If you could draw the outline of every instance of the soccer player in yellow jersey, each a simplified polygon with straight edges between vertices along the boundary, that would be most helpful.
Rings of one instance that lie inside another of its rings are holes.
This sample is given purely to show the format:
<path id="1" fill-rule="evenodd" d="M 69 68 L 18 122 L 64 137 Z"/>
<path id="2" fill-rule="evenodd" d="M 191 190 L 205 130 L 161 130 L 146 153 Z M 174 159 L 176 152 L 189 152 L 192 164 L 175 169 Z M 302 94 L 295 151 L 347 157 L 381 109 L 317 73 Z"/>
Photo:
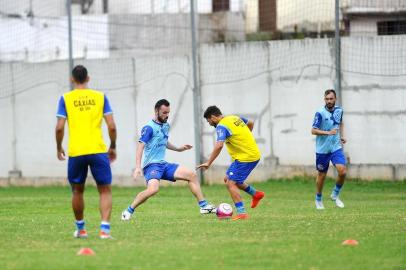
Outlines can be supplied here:
<path id="1" fill-rule="evenodd" d="M 75 89 L 62 95 L 59 101 L 57 116 L 56 130 L 57 156 L 60 161 L 65 160 L 65 152 L 62 145 L 65 123 L 67 120 L 69 126 L 68 165 L 68 179 L 72 188 L 72 206 L 76 222 L 76 230 L 73 237 L 80 238 L 87 238 L 87 232 L 85 228 L 84 215 L 84 200 L 83 196 L 85 188 L 85 183 L 89 167 L 96 182 L 100 198 L 100 203 L 101 223 L 99 236 L 103 239 L 111 238 L 110 233 L 110 218 L 112 206 L 111 186 L 112 178 L 110 163 L 116 159 L 116 128 L 111 108 L 107 97 L 101 92 L 90 89 L 88 87 L 89 78 L 87 70 L 84 66 L 78 65 L 72 71 L 72 75 L 71 79 L 75 87 Z M 107 125 L 110 139 L 110 146 L 108 150 L 103 140 L 102 127 L 101 129 L 103 117 Z"/>
<path id="2" fill-rule="evenodd" d="M 217 138 L 215 146 L 207 162 L 199 165 L 196 169 L 208 169 L 220 153 L 225 142 L 228 151 L 233 160 L 226 173 L 224 180 L 227 186 L 229 192 L 237 210 L 237 214 L 232 220 L 244 219 L 248 218 L 239 190 L 243 190 L 252 196 L 251 208 L 255 208 L 259 202 L 265 195 L 263 191 L 257 191 L 251 186 L 245 183 L 248 176 L 258 163 L 261 155 L 252 133 L 254 123 L 242 117 L 233 115 L 223 116 L 219 108 L 215 106 L 210 106 L 205 110 L 204 117 L 210 125 L 216 127 Z"/>

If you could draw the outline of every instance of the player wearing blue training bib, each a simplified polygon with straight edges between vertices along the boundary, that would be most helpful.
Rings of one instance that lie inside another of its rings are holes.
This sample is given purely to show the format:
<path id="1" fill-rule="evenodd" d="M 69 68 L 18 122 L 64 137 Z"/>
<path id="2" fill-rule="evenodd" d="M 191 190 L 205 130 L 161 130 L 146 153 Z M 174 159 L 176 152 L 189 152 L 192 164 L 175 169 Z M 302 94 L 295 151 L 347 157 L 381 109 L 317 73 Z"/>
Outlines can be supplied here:
<path id="1" fill-rule="evenodd" d="M 177 180 L 183 180 L 188 182 L 191 191 L 197 200 L 202 214 L 214 213 L 215 207 L 207 202 L 204 198 L 196 173 L 188 168 L 172 163 L 168 163 L 165 159 L 165 155 L 166 149 L 180 152 L 191 149 L 193 147 L 187 144 L 180 147 L 176 147 L 168 141 L 170 126 L 167 122 L 170 111 L 170 104 L 166 99 L 161 99 L 155 105 L 155 118 L 147 123 L 142 129 L 136 153 L 136 164 L 133 176 L 135 178 L 143 172 L 145 178 L 147 183 L 147 189 L 137 194 L 134 200 L 128 208 L 122 212 L 122 220 L 130 220 L 136 208 L 158 192 L 160 180 L 166 180 L 174 182 Z M 141 159 L 144 154 L 143 162 L 141 167 Z"/>
<path id="2" fill-rule="evenodd" d="M 338 196 L 344 183 L 346 174 L 346 161 L 342 146 L 346 141 L 343 137 L 343 125 L 342 121 L 343 115 L 343 111 L 341 107 L 335 106 L 336 98 L 336 94 L 334 90 L 330 89 L 330 90 L 325 91 L 325 106 L 318 109 L 315 115 L 312 127 L 312 134 L 316 136 L 316 168 L 318 172 L 316 183 L 316 198 L 315 203 L 317 209 L 325 209 L 322 200 L 322 193 L 325 177 L 326 177 L 330 162 L 336 167 L 338 174 L 338 179 L 330 197 L 338 207 L 342 208 L 345 206 Z"/>

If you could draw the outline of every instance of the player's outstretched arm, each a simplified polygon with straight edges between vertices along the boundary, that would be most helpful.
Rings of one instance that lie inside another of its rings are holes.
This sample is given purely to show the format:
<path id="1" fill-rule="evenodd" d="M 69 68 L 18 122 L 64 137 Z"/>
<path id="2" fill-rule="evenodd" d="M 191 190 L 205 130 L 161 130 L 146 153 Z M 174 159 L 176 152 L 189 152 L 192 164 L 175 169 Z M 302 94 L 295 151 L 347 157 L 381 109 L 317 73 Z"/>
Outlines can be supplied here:
<path id="1" fill-rule="evenodd" d="M 197 166 L 196 169 L 208 169 L 214 161 L 217 158 L 221 151 L 223 147 L 224 143 L 223 141 L 217 141 L 212 152 L 208 161 L 204 163 Z"/>
<path id="2" fill-rule="evenodd" d="M 110 139 L 110 146 L 108 151 L 110 162 L 113 162 L 116 158 L 116 142 L 117 134 L 116 125 L 113 116 L 113 114 L 108 114 L 104 116 L 108 129 L 108 131 Z"/>
<path id="3" fill-rule="evenodd" d="M 168 149 L 173 151 L 182 152 L 186 150 L 188 150 L 192 148 L 194 146 L 187 144 L 186 144 L 180 147 L 177 147 L 168 141 L 166 147 Z"/>
<path id="4" fill-rule="evenodd" d="M 65 160 L 65 154 L 64 150 L 62 146 L 62 142 L 64 137 L 64 130 L 66 119 L 62 117 L 58 117 L 57 120 L 56 128 L 55 129 L 55 133 L 57 148 L 57 158 L 62 161 L 63 160 Z"/>
<path id="5" fill-rule="evenodd" d="M 142 174 L 141 167 L 141 162 L 143 153 L 145 146 L 145 145 L 143 142 L 139 141 L 137 145 L 136 154 L 136 161 L 135 168 L 133 173 L 133 177 L 134 179 L 138 176 Z"/>

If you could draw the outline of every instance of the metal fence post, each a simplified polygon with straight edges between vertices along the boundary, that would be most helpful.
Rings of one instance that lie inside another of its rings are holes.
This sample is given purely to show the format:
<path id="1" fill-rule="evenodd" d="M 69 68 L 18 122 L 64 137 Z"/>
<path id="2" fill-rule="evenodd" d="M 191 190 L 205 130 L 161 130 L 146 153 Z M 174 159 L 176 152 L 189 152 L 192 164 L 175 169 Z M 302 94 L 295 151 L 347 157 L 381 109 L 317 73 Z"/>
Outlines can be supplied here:
<path id="1" fill-rule="evenodd" d="M 17 123 L 16 102 L 16 87 L 15 82 L 14 71 L 13 62 L 10 63 L 11 76 L 11 80 L 12 92 L 11 98 L 12 118 L 12 170 L 9 171 L 9 178 L 20 178 L 22 177 L 22 173 L 18 165 L 17 141 Z"/>
<path id="2" fill-rule="evenodd" d="M 199 80 L 198 75 L 198 61 L 197 52 L 198 54 L 196 31 L 196 19 L 195 8 L 196 0 L 190 0 L 190 7 L 191 29 L 192 52 L 193 78 L 193 96 L 194 118 L 194 132 L 195 152 L 195 156 L 196 164 L 200 164 L 202 160 L 201 147 L 201 121 L 200 117 L 201 103 L 201 97 Z M 198 174 L 200 183 L 204 182 L 203 181 L 203 174 L 199 169 Z"/>
<path id="3" fill-rule="evenodd" d="M 335 0 L 335 64 L 336 74 L 335 89 L 337 93 L 338 101 L 338 103 L 342 105 L 342 99 L 341 78 L 341 49 L 340 28 L 340 2 L 339 0 Z"/>
<path id="4" fill-rule="evenodd" d="M 69 56 L 69 74 L 68 78 L 70 78 L 71 72 L 73 69 L 73 64 L 74 66 L 73 59 L 73 50 L 72 45 L 73 47 L 72 40 L 72 21 L 71 6 L 72 2 L 71 0 L 67 0 L 66 3 L 67 14 L 68 20 L 68 30 Z M 70 89 L 73 89 L 73 85 L 71 81 L 69 80 L 70 85 Z"/>

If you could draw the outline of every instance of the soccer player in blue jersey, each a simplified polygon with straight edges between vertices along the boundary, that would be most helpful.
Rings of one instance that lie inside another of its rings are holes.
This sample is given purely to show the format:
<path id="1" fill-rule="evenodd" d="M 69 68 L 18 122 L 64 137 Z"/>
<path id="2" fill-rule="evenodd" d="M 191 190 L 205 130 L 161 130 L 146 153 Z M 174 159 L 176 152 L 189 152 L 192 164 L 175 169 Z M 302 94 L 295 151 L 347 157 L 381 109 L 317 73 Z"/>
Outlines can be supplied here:
<path id="1" fill-rule="evenodd" d="M 344 208 L 344 204 L 339 197 L 340 192 L 345 180 L 346 174 L 346 159 L 343 150 L 343 144 L 347 142 L 343 135 L 343 124 L 342 119 L 343 115 L 343 111 L 341 107 L 335 106 L 336 100 L 336 92 L 331 89 L 325 91 L 324 98 L 326 105 L 318 109 L 315 115 L 312 127 L 311 133 L 316 136 L 316 168 L 318 172 L 316 183 L 316 197 L 315 199 L 316 209 L 322 210 L 324 207 L 322 200 L 322 190 L 329 166 L 330 161 L 336 167 L 338 174 L 338 178 L 330 197 L 335 203 L 337 207 Z"/>
<path id="2" fill-rule="evenodd" d="M 113 113 L 109 104 L 107 97 L 101 92 L 90 89 L 87 86 L 89 79 L 87 70 L 83 65 L 78 65 L 72 71 L 72 81 L 76 89 L 66 93 L 60 98 L 57 113 L 56 137 L 57 149 L 57 156 L 60 161 L 65 160 L 65 152 L 62 145 L 65 123 L 67 120 L 69 126 L 68 165 L 68 179 L 72 189 L 72 206 L 76 220 L 76 229 L 73 237 L 84 238 L 88 236 L 85 228 L 84 213 L 84 200 L 83 196 L 85 188 L 85 183 L 89 167 L 96 182 L 100 198 L 100 205 L 101 223 L 99 236 L 103 239 L 111 238 L 110 233 L 110 218 L 112 206 L 111 189 L 112 176 L 110 163 L 116 159 L 116 126 L 113 117 Z M 103 117 L 107 125 L 110 139 L 110 146 L 108 150 L 103 140 L 102 127 L 101 129 Z"/>
<path id="3" fill-rule="evenodd" d="M 193 148 L 188 144 L 178 147 L 168 141 L 170 125 L 167 122 L 170 111 L 170 104 L 166 99 L 161 99 L 155 105 L 155 118 L 147 123 L 142 129 L 136 152 L 136 165 L 132 176 L 135 178 L 143 173 L 147 183 L 147 188 L 143 191 L 137 194 L 133 202 L 129 205 L 127 209 L 122 212 L 121 220 L 130 220 L 136 209 L 139 206 L 159 191 L 160 179 L 171 181 L 182 180 L 187 181 L 190 189 L 197 201 L 200 208 L 200 213 L 206 214 L 215 212 L 215 207 L 207 202 L 204 198 L 201 189 L 196 172 L 174 163 L 168 163 L 165 159 L 165 155 L 166 149 L 181 152 Z M 144 154 L 144 158 L 141 168 L 141 159 Z"/>

